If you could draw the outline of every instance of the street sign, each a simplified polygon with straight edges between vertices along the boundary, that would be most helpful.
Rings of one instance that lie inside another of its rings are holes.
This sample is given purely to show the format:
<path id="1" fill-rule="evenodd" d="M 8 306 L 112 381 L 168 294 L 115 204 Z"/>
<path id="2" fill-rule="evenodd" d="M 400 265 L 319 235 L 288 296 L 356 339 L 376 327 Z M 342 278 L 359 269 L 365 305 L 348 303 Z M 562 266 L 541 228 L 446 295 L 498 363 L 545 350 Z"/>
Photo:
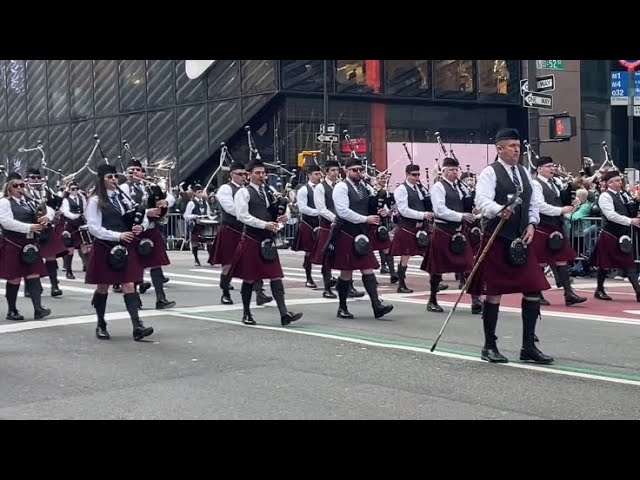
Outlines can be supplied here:
<path id="1" fill-rule="evenodd" d="M 624 71 L 613 71 L 611 74 L 611 105 L 619 105 L 626 106 L 628 102 L 629 87 L 628 83 L 628 72 Z M 634 73 L 635 86 L 634 105 L 640 105 L 640 71 Z"/>
<path id="2" fill-rule="evenodd" d="M 640 117 L 640 107 L 639 105 L 635 105 L 637 106 L 634 106 L 634 117 Z"/>
<path id="3" fill-rule="evenodd" d="M 325 124 L 321 124 L 320 127 L 320 132 L 318 132 L 322 134 L 326 133 L 330 134 L 334 134 L 336 130 L 336 124 L 327 124 L 325 127 Z"/>
<path id="4" fill-rule="evenodd" d="M 537 91 L 540 92 L 551 91 L 555 90 L 555 75 L 551 74 L 536 78 L 536 83 Z M 520 87 L 521 95 L 524 96 L 529 90 L 527 78 L 520 81 Z"/>
<path id="5" fill-rule="evenodd" d="M 527 92 L 523 97 L 523 106 L 530 108 L 549 109 L 547 110 L 553 109 L 552 95 L 542 93 L 532 92 Z"/>
<path id="6" fill-rule="evenodd" d="M 560 70 L 564 70 L 564 60 L 536 60 L 536 67 L 539 69 Z"/>
<path id="7" fill-rule="evenodd" d="M 318 133 L 316 139 L 317 143 L 338 143 L 339 141 L 339 135 L 333 134 L 328 134 Z"/>

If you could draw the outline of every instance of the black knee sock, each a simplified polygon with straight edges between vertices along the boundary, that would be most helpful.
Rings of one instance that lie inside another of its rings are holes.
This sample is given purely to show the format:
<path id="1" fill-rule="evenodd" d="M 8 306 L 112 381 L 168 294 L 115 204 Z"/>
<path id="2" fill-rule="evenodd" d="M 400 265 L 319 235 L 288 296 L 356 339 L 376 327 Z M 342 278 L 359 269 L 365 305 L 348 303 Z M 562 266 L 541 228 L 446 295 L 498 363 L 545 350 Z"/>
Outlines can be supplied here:
<path id="1" fill-rule="evenodd" d="M 164 286 L 164 275 L 161 267 L 158 267 L 150 269 L 150 275 L 153 286 L 155 290 L 157 301 L 162 301 L 166 299 L 163 284 Z"/>
<path id="2" fill-rule="evenodd" d="M 324 290 L 327 291 L 330 289 L 329 284 L 331 280 L 331 270 L 327 265 L 323 265 L 321 270 L 322 278 L 323 278 Z"/>
<path id="3" fill-rule="evenodd" d="M 638 272 L 636 266 L 625 269 L 625 273 L 629 281 L 633 287 L 636 293 L 640 293 L 640 287 L 638 279 Z"/>
<path id="4" fill-rule="evenodd" d="M 8 312 L 13 312 L 17 310 L 16 303 L 20 285 L 18 284 L 14 284 L 7 282 L 5 289 L 6 293 L 5 295 L 7 300 L 8 308 Z"/>
<path id="5" fill-rule="evenodd" d="M 29 292 L 32 303 L 36 312 L 42 309 L 41 300 L 42 288 L 40 278 L 29 278 L 25 280 L 25 289 Z"/>
<path id="6" fill-rule="evenodd" d="M 243 282 L 241 288 L 241 297 L 243 305 L 243 311 L 244 315 L 251 315 L 250 306 L 251 299 L 253 291 L 253 284 L 245 282 Z"/>
<path id="7" fill-rule="evenodd" d="M 281 316 L 282 317 L 286 315 L 288 311 L 285 302 L 285 294 L 283 285 L 282 280 L 271 280 L 270 284 L 273 296 L 277 304 L 278 309 Z"/>
<path id="8" fill-rule="evenodd" d="M 336 286 L 336 289 L 338 293 L 339 301 L 339 308 L 346 310 L 347 308 L 347 300 L 350 287 L 351 284 L 349 280 L 345 280 L 338 278 Z"/>
<path id="9" fill-rule="evenodd" d="M 199 262 L 198 255 L 199 246 L 192 246 L 192 253 L 195 259 L 195 260 Z"/>
<path id="10" fill-rule="evenodd" d="M 141 327 L 141 323 L 139 317 L 139 312 L 140 300 L 139 293 L 136 292 L 132 293 L 125 293 L 123 296 L 125 305 L 130 317 L 134 329 Z"/>
<path id="11" fill-rule="evenodd" d="M 229 286 L 231 281 L 231 277 L 222 273 L 220 275 L 220 288 L 222 289 L 223 293 L 224 296 L 228 296 L 230 295 L 229 290 Z"/>
<path id="12" fill-rule="evenodd" d="M 377 285 L 376 278 L 374 274 L 363 274 L 362 279 L 365 289 L 370 298 L 372 306 L 374 309 L 378 307 L 380 303 L 377 290 Z"/>
<path id="13" fill-rule="evenodd" d="M 604 283 L 607 276 L 607 270 L 602 268 L 598 268 L 597 273 L 597 290 L 599 291 L 603 291 L 604 289 Z"/>
<path id="14" fill-rule="evenodd" d="M 91 305 L 95 308 L 97 316 L 98 322 L 98 326 L 106 327 L 106 322 L 104 317 L 106 310 L 106 302 L 107 304 L 108 293 L 104 294 L 98 293 L 97 290 L 94 294 Z"/>
<path id="15" fill-rule="evenodd" d="M 495 304 L 484 301 L 482 317 L 485 340 L 484 348 L 497 348 L 497 344 L 496 342 L 497 338 L 495 334 L 497 325 L 499 308 L 499 304 Z"/>
<path id="16" fill-rule="evenodd" d="M 57 269 L 58 265 L 56 260 L 47 260 L 46 263 L 47 272 L 50 279 L 52 289 L 53 288 L 58 288 Z"/>
<path id="17" fill-rule="evenodd" d="M 437 303 L 437 294 L 439 285 L 442 279 L 442 275 L 436 274 L 434 274 L 430 276 L 430 297 L 429 301 L 435 303 Z"/>
<path id="18" fill-rule="evenodd" d="M 565 297 L 573 293 L 571 286 L 571 280 L 568 265 L 560 265 L 555 267 L 557 274 L 557 279 L 560 284 L 564 288 Z"/>
<path id="19" fill-rule="evenodd" d="M 535 330 L 536 325 L 540 312 L 540 302 L 539 297 L 535 300 L 532 299 L 537 297 L 535 294 L 527 294 L 522 300 L 521 304 L 522 310 L 523 331 L 522 336 L 522 348 L 534 348 Z"/>
<path id="20" fill-rule="evenodd" d="M 311 274 L 312 266 L 310 260 L 310 256 L 305 256 L 304 263 L 303 261 L 303 266 L 305 270 L 307 282 L 313 282 L 312 276 Z"/>
<path id="21" fill-rule="evenodd" d="M 73 253 L 66 253 L 68 254 L 63 257 L 64 270 L 65 269 L 67 273 L 70 273 L 72 270 L 71 264 L 72 266 Z"/>

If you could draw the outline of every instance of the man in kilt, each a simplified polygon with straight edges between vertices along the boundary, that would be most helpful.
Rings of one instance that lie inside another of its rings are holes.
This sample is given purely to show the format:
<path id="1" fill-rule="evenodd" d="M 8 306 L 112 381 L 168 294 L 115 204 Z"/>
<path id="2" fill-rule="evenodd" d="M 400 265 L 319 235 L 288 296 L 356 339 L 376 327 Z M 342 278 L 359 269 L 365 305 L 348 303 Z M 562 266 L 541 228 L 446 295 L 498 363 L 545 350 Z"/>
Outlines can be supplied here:
<path id="1" fill-rule="evenodd" d="M 209 203 L 207 200 L 207 195 L 203 188 L 200 184 L 189 186 L 193 192 L 193 197 L 187 204 L 183 217 L 187 221 L 191 231 L 190 240 L 191 248 L 195 261 L 195 266 L 201 266 L 198 256 L 200 245 L 204 241 L 201 237 L 203 232 L 203 226 L 197 222 L 198 217 L 203 216 L 211 217 L 211 211 Z"/>
<path id="2" fill-rule="evenodd" d="M 34 309 L 34 319 L 41 319 L 51 314 L 51 310 L 43 307 L 41 301 L 42 288 L 40 278 L 47 274 L 38 245 L 38 234 L 43 231 L 49 221 L 48 215 L 36 219 L 34 207 L 28 204 L 23 195 L 25 183 L 19 173 L 10 173 L 3 188 L 3 194 L 0 200 L 0 224 L 2 231 L 0 238 L 0 278 L 6 279 L 6 297 L 8 306 L 6 319 L 17 321 L 25 319 L 17 309 L 17 300 L 21 279 L 25 278 L 25 289 L 29 293 Z M 48 213 L 52 214 L 52 210 L 48 207 Z"/>
<path id="3" fill-rule="evenodd" d="M 474 222 L 475 218 L 471 211 L 472 207 L 469 203 L 466 194 L 467 190 L 460 186 L 459 174 L 460 168 L 458 160 L 446 157 L 442 163 L 442 176 L 433 186 L 430 193 L 435 219 L 428 249 L 421 267 L 430 274 L 430 296 L 427 306 L 427 310 L 433 312 L 443 312 L 442 308 L 437 302 L 437 292 L 444 273 L 458 273 L 462 277 L 473 269 L 473 250 L 470 239 L 466 232 L 466 228 Z M 472 295 L 472 313 L 476 314 L 481 312 L 482 306 L 478 295 Z"/>
<path id="4" fill-rule="evenodd" d="M 135 289 L 135 282 L 142 277 L 142 268 L 137 248 L 139 236 L 149 223 L 143 211 L 132 212 L 130 202 L 118 189 L 118 177 L 114 165 L 102 164 L 97 168 L 96 195 L 92 196 L 87 206 L 86 215 L 89 231 L 94 239 L 89 255 L 85 283 L 97 285 L 92 301 L 97 314 L 96 337 L 103 340 L 110 339 L 105 318 L 107 298 L 110 285 L 120 284 L 124 293 L 124 302 L 132 322 L 134 340 L 138 341 L 154 333 L 153 327 L 145 327 L 138 314 L 140 302 L 139 294 Z"/>
<path id="5" fill-rule="evenodd" d="M 250 310 L 250 305 L 253 289 L 253 283 L 258 280 L 269 279 L 272 293 L 278 307 L 281 319 L 281 325 L 285 326 L 301 318 L 303 314 L 288 311 L 285 301 L 285 294 L 282 278 L 284 277 L 275 243 L 275 234 L 281 224 L 287 221 L 286 206 L 281 199 L 276 199 L 270 189 L 265 189 L 266 172 L 264 164 L 260 160 L 255 160 L 246 167 L 249 174 L 249 184 L 239 190 L 234 197 L 234 204 L 237 219 L 244 224 L 243 232 L 229 271 L 228 276 L 242 279 L 241 296 L 243 304 L 243 313 L 242 322 L 247 325 L 256 325 Z"/>
<path id="6" fill-rule="evenodd" d="M 291 246 L 292 251 L 305 251 L 303 266 L 306 274 L 306 286 L 310 288 L 317 288 L 311 274 L 312 265 L 311 256 L 314 244 L 314 237 L 318 230 L 319 224 L 319 214 L 315 204 L 314 195 L 315 190 L 322 179 L 321 168 L 317 165 L 313 164 L 306 167 L 308 180 L 306 184 L 300 187 L 297 192 L 296 202 L 301 215 L 301 218 L 293 244 Z"/>
<path id="7" fill-rule="evenodd" d="M 380 318 L 392 311 L 393 305 L 383 303 L 378 297 L 376 277 L 372 270 L 379 268 L 379 264 L 374 254 L 374 250 L 370 240 L 371 231 L 368 226 L 380 224 L 380 215 L 382 211 L 376 212 L 377 204 L 377 197 L 370 197 L 363 181 L 364 168 L 360 160 L 351 158 L 346 164 L 347 179 L 337 184 L 333 190 L 333 201 L 336 209 L 337 221 L 332 228 L 332 238 L 335 234 L 335 242 L 331 242 L 333 249 L 333 254 L 331 260 L 331 267 L 341 271 L 336 287 L 339 299 L 338 318 L 354 318 L 347 308 L 347 302 L 349 287 L 354 270 L 361 270 L 364 287 L 370 298 L 375 318 Z"/>
<path id="8" fill-rule="evenodd" d="M 86 220 L 84 214 L 87 203 L 87 199 L 80 194 L 78 185 L 74 180 L 67 184 L 60 209 L 64 223 L 64 230 L 66 241 L 63 237 L 63 242 L 67 247 L 67 255 L 62 258 L 67 279 L 76 279 L 72 271 L 72 264 L 74 252 L 77 248 L 80 252 L 81 257 L 85 258 L 83 265 L 86 261 L 86 254 L 88 247 L 83 244 L 80 232 L 80 228 L 86 224 Z"/>
<path id="9" fill-rule="evenodd" d="M 574 212 L 575 204 L 563 205 L 559 189 L 553 179 L 556 168 L 552 158 L 547 156 L 542 156 L 536 161 L 537 175 L 533 184 L 534 189 L 537 195 L 541 196 L 543 200 L 540 204 L 540 223 L 536 226 L 536 230 L 531 247 L 542 269 L 547 265 L 555 265 L 557 269 L 557 278 L 564 290 L 565 302 L 567 306 L 584 302 L 588 299 L 578 296 L 572 288 L 568 262 L 575 260 L 578 256 L 570 244 L 564 229 L 564 215 Z M 579 205 L 579 200 L 575 199 L 574 203 Z"/>
<path id="10" fill-rule="evenodd" d="M 631 213 L 620 194 L 624 184 L 619 170 L 611 169 L 604 174 L 602 180 L 608 188 L 600 194 L 598 201 L 602 217 L 602 228 L 589 261 L 591 265 L 597 267 L 597 285 L 593 298 L 609 301 L 613 299 L 604 291 L 604 285 L 608 270 L 614 268 L 620 269 L 624 271 L 636 294 L 636 300 L 640 303 L 640 286 L 638 282 L 638 274 L 633 255 L 631 227 L 640 227 L 640 217 L 631 218 Z"/>
<path id="11" fill-rule="evenodd" d="M 497 347 L 496 329 L 501 298 L 503 294 L 522 293 L 522 312 L 523 330 L 520 360 L 544 364 L 553 363 L 553 358 L 542 353 L 535 344 L 535 326 L 540 313 L 540 292 L 551 288 L 539 265 L 533 249 L 527 248 L 533 240 L 536 226 L 539 222 L 539 211 L 540 197 L 534 194 L 531 175 L 520 163 L 520 136 L 516 129 L 503 129 L 496 134 L 497 160 L 485 168 L 478 177 L 475 201 L 483 216 L 482 222 L 484 232 L 481 252 L 485 249 L 489 239 L 503 218 L 505 221 L 472 280 L 468 293 L 475 295 L 486 295 L 483 305 L 483 323 L 485 342 L 481 354 L 483 360 L 491 362 L 508 362 L 507 358 L 500 353 Z M 519 193 L 521 204 L 513 203 L 514 196 Z"/>
<path id="12" fill-rule="evenodd" d="M 396 225 L 390 250 L 390 256 L 401 256 L 397 271 L 399 279 L 398 293 L 413 293 L 412 289 L 407 288 L 405 281 L 410 256 L 424 256 L 427 248 L 427 233 L 425 227 L 425 222 L 434 218 L 433 211 L 427 211 L 427 200 L 418 186 L 420 178 L 420 167 L 416 164 L 408 164 L 405 168 L 406 177 L 404 182 L 395 189 L 394 196 L 397 210 Z"/>

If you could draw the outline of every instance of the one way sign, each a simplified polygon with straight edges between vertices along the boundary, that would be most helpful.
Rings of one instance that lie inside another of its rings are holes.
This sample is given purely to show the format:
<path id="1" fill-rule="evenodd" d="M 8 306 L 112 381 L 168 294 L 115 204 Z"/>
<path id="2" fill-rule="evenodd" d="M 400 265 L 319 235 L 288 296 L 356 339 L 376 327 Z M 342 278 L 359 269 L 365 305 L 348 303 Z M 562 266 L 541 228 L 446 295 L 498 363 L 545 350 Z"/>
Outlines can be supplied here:
<path id="1" fill-rule="evenodd" d="M 536 78 L 536 91 L 541 92 L 551 91 L 555 90 L 555 76 L 552 74 Z M 528 80 L 522 79 L 520 82 L 520 87 L 521 95 L 525 95 L 529 91 Z"/>
<path id="2" fill-rule="evenodd" d="M 530 108 L 535 108 L 551 110 L 553 107 L 552 95 L 534 92 L 526 92 L 523 98 L 523 106 Z"/>

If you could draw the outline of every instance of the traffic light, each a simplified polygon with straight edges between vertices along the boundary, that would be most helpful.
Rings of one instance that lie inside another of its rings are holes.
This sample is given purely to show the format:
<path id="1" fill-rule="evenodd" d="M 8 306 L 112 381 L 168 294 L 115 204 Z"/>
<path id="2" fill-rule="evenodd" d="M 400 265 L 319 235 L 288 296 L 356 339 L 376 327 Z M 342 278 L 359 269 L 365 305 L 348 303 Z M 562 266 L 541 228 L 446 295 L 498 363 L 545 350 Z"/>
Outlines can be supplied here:
<path id="1" fill-rule="evenodd" d="M 567 114 L 560 114 L 558 115 L 553 115 L 549 117 L 549 138 L 553 140 L 560 141 L 570 140 L 572 137 L 576 136 L 576 121 L 575 116 L 571 116 Z"/>

